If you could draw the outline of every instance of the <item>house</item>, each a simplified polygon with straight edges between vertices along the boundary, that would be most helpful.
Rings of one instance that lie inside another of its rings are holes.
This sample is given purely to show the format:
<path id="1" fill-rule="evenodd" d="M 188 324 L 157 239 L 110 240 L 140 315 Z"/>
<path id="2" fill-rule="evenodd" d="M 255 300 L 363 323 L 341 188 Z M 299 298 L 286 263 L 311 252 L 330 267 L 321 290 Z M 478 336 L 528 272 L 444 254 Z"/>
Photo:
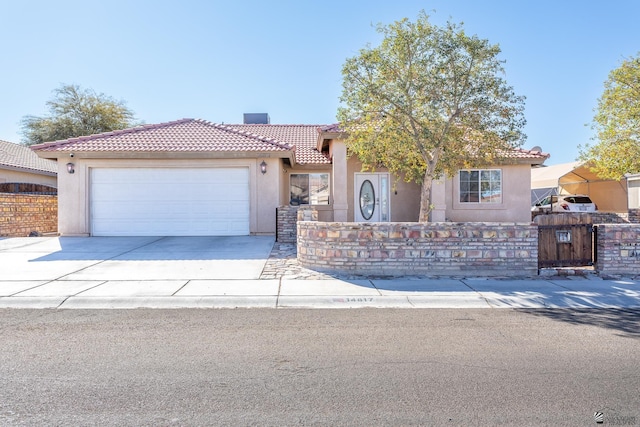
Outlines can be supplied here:
<path id="1" fill-rule="evenodd" d="M 627 192 L 627 178 L 616 180 L 603 179 L 592 172 L 587 164 L 579 162 L 571 162 L 557 165 L 536 168 L 532 168 L 531 177 L 532 205 L 548 195 L 555 194 L 581 194 L 588 195 L 597 206 L 599 211 L 606 212 L 624 213 L 628 212 Z"/>
<path id="2" fill-rule="evenodd" d="M 417 221 L 421 191 L 418 185 L 398 180 L 384 171 L 364 173 L 357 159 L 348 157 L 343 135 L 336 125 L 280 125 L 253 118 L 242 124 L 217 124 L 197 119 L 185 119 L 42 144 L 32 147 L 40 157 L 57 160 L 59 165 L 59 233 L 63 235 L 96 236 L 141 235 L 227 235 L 274 234 L 276 229 L 276 208 L 286 205 L 313 205 L 321 221 Z M 457 221 L 530 222 L 529 198 L 531 165 L 542 164 L 548 155 L 536 151 L 512 150 L 503 164 L 484 170 L 461 171 L 457 176 L 435 182 L 433 221 Z"/>
<path id="3" fill-rule="evenodd" d="M 629 210 L 640 210 L 640 174 L 626 174 L 625 177 L 627 183 L 628 205 Z"/>
<path id="4" fill-rule="evenodd" d="M 26 146 L 0 140 L 0 192 L 18 192 L 21 186 L 25 188 L 24 184 L 31 184 L 48 187 L 54 190 L 57 186 L 57 164 L 53 161 L 41 158 Z"/>

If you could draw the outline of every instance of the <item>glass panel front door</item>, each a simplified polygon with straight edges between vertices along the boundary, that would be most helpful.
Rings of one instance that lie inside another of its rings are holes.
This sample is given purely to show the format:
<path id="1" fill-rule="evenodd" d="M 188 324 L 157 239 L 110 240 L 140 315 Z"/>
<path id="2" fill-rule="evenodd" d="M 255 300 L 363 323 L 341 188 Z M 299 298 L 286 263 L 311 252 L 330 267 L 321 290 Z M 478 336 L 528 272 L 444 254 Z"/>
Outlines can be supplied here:
<path id="1" fill-rule="evenodd" d="M 366 179 L 363 183 L 360 188 L 360 211 L 363 218 L 368 221 L 372 218 L 375 211 L 375 193 L 373 185 L 370 180 Z"/>
<path id="2" fill-rule="evenodd" d="M 389 174 L 385 173 L 356 173 L 354 183 L 355 183 L 354 194 L 354 220 L 357 222 L 383 222 L 390 221 L 390 193 Z"/>

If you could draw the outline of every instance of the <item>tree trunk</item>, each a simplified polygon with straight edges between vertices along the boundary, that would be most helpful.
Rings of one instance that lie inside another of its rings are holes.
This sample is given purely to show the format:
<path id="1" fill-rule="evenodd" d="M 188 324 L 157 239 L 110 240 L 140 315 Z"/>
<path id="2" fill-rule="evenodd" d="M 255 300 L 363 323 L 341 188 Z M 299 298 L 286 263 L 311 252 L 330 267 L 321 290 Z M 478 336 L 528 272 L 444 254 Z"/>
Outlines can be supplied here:
<path id="1" fill-rule="evenodd" d="M 420 212 L 418 221 L 423 223 L 429 221 L 429 214 L 431 210 L 431 194 L 432 184 L 433 180 L 432 175 L 429 170 L 427 170 L 423 179 L 421 191 Z"/>

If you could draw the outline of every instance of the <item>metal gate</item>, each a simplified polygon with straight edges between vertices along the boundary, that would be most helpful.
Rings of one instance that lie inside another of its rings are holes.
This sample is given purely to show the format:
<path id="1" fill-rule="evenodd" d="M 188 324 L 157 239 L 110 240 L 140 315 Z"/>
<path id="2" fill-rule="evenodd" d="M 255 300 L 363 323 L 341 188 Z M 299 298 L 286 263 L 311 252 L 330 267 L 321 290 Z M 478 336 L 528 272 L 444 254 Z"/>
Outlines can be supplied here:
<path id="1" fill-rule="evenodd" d="M 591 216 L 587 214 L 551 214 L 538 216 L 534 220 L 538 225 L 538 268 L 553 267 L 592 266 L 595 261 L 595 234 Z"/>

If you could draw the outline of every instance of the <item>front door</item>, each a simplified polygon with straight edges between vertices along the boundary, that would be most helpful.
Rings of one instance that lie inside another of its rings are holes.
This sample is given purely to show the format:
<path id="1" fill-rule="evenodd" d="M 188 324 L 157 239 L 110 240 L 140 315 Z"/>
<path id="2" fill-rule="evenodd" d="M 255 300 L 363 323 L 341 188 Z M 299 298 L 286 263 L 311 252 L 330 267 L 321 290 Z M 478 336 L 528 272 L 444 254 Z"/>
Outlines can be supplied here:
<path id="1" fill-rule="evenodd" d="M 354 210 L 355 222 L 385 222 L 390 221 L 390 196 L 389 173 L 355 173 L 355 183 L 354 195 L 355 197 Z"/>

